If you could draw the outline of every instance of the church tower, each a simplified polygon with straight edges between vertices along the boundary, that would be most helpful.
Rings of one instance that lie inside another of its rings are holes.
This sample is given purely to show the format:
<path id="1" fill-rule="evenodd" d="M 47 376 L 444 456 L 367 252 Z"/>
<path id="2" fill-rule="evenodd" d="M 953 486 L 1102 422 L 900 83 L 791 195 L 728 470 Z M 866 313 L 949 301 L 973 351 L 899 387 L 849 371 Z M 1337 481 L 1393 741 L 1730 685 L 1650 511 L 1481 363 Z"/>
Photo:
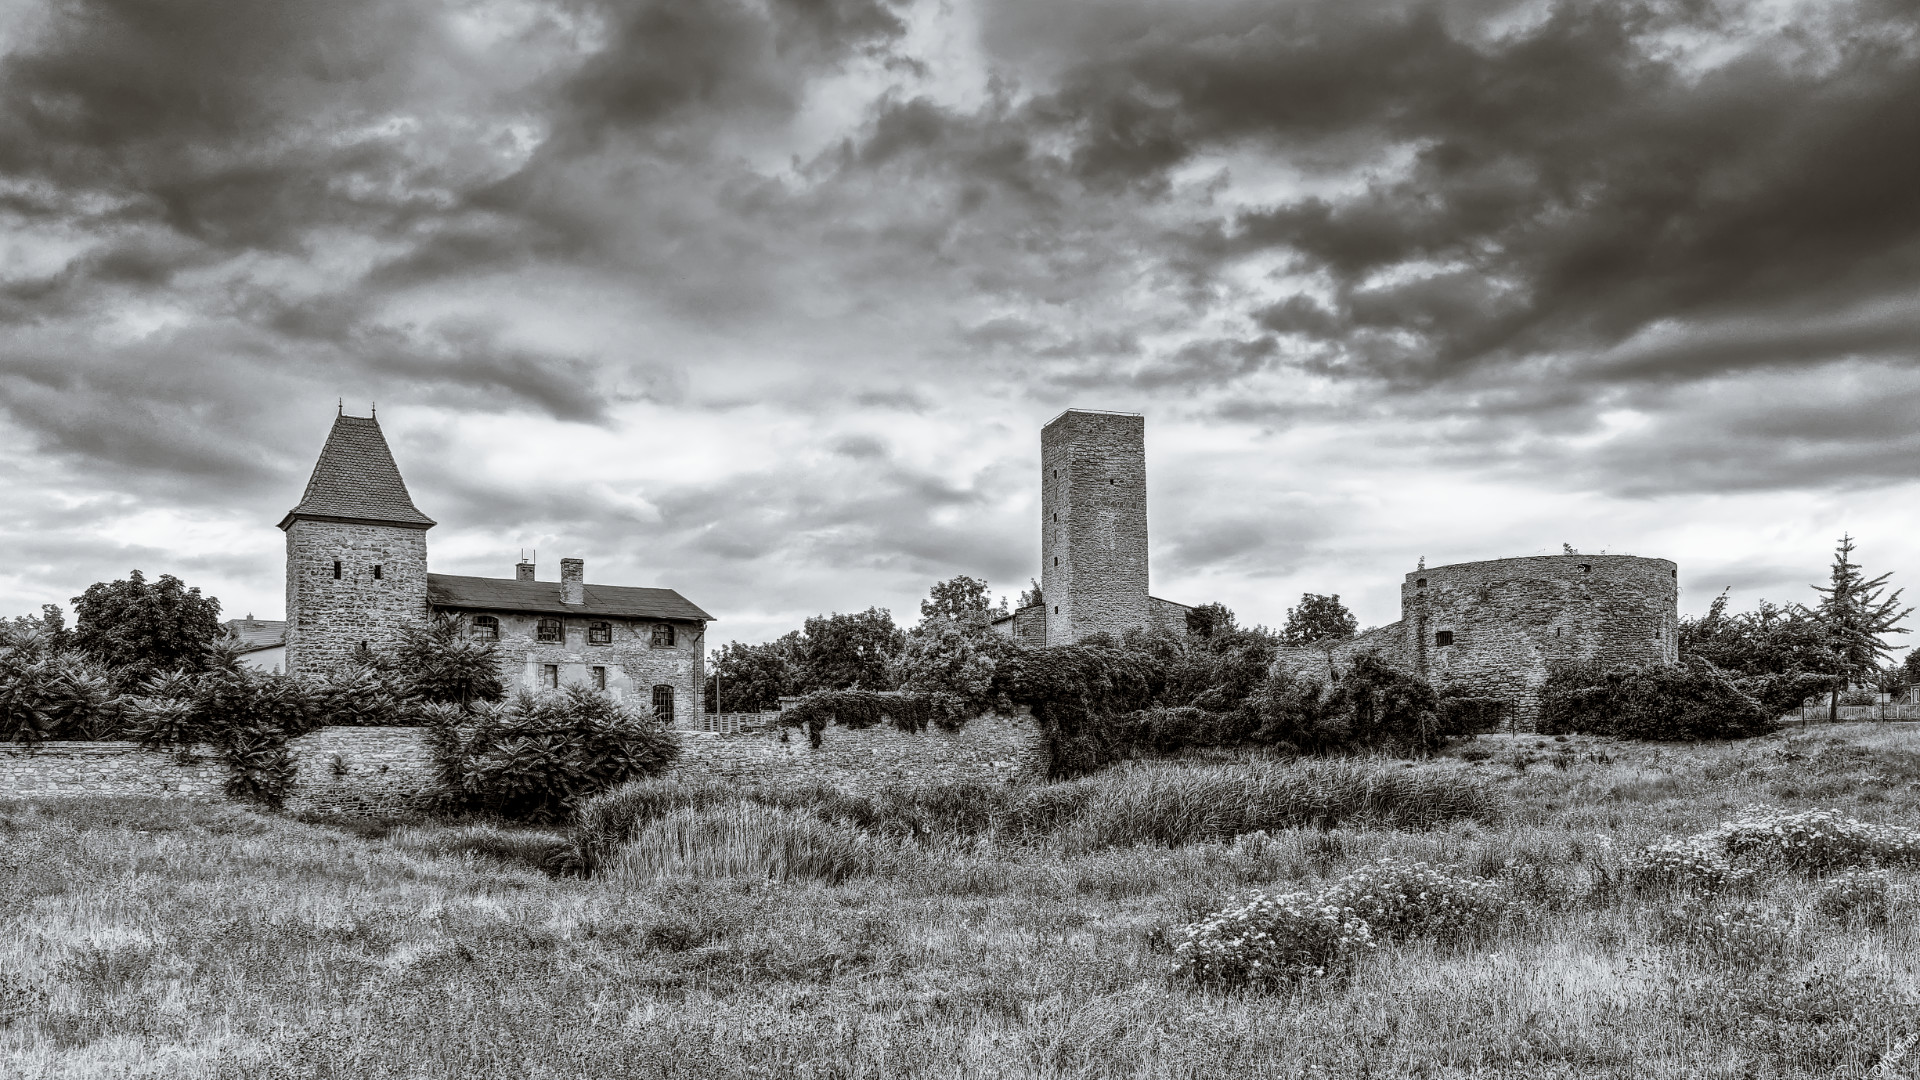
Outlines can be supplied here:
<path id="1" fill-rule="evenodd" d="M 1047 645 L 1071 644 L 1098 632 L 1120 635 L 1126 629 L 1149 626 L 1147 507 L 1143 416 L 1137 414 L 1068 409 L 1042 429 L 1042 585 Z"/>
<path id="2" fill-rule="evenodd" d="M 428 614 L 426 531 L 436 523 L 414 507 L 376 418 L 346 417 L 343 412 L 337 417 L 300 502 L 278 525 L 286 534 L 286 660 L 288 674 L 318 674 L 333 668 L 364 641 L 376 649 L 392 644 L 403 624 L 424 622 Z"/>

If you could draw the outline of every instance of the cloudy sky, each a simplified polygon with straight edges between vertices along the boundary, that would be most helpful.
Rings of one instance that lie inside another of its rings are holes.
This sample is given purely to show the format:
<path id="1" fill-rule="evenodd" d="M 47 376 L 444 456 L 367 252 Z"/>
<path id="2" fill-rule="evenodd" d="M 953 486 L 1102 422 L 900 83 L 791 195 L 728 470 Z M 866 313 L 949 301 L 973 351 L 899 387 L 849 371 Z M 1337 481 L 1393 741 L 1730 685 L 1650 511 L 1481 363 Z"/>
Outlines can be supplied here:
<path id="1" fill-rule="evenodd" d="M 1603 3 L 1038 0 L 17 0 L 0 11 L 0 612 L 28 611 L 130 570 L 174 573 L 220 597 L 228 614 L 281 615 L 282 514 L 296 502 L 337 406 L 378 413 L 420 508 L 443 523 L 428 536 L 437 571 L 506 575 L 523 546 L 555 577 L 560 556 L 583 555 L 592 581 L 673 586 L 720 617 L 716 639 L 762 640 L 819 611 L 886 606 L 907 617 L 931 580 L 969 572 L 1011 595 L 1038 569 L 1038 428 L 1067 406 L 1147 414 L 1154 593 L 1276 624 L 1303 590 L 1340 592 L 1368 625 L 1396 619 L 1399 576 L 1416 565 L 1560 551 L 1560 545 L 1675 558 L 1690 612 L 1730 585 L 1737 601 L 1804 598 L 1845 529 L 1871 571 L 1920 572 L 1920 2 Z"/>

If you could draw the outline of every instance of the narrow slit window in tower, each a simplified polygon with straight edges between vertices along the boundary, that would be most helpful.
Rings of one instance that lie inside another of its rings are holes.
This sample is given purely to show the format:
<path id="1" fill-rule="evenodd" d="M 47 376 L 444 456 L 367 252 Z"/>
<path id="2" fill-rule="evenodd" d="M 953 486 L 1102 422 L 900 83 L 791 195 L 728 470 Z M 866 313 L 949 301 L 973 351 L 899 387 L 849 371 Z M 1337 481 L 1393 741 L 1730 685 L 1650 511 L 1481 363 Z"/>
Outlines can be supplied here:
<path id="1" fill-rule="evenodd" d="M 342 565 L 341 561 L 337 559 L 333 561 L 332 570 L 332 575 L 334 579 L 342 579 Z"/>
<path id="2" fill-rule="evenodd" d="M 372 568 L 372 577 L 376 580 L 381 580 L 383 576 L 381 564 L 374 564 Z"/>
<path id="3" fill-rule="evenodd" d="M 1442 630 L 1435 633 L 1435 646 L 1449 646 L 1453 644 L 1453 631 Z"/>

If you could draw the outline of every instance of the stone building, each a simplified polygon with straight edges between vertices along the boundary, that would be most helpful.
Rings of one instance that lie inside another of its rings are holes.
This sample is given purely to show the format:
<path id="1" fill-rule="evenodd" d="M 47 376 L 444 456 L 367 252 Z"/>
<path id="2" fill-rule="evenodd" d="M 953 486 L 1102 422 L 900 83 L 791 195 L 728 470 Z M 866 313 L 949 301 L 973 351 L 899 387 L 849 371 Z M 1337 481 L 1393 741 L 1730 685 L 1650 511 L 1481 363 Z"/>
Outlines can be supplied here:
<path id="1" fill-rule="evenodd" d="M 1159 628 L 1184 635 L 1187 606 L 1150 596 L 1144 430 L 1144 418 L 1140 414 L 1068 409 L 1041 429 L 1042 604 L 1030 605 L 994 621 L 995 629 L 1028 646 L 1070 644 L 1100 632 L 1118 636 L 1130 628 Z"/>
<path id="2" fill-rule="evenodd" d="M 1622 555 L 1565 555 L 1492 560 L 1418 569 L 1406 575 L 1401 588 L 1402 619 L 1327 648 L 1283 649 L 1277 664 L 1296 673 L 1322 677 L 1361 654 L 1369 653 L 1442 687 L 1455 687 L 1470 695 L 1510 701 L 1517 726 L 1528 727 L 1537 719 L 1540 690 L 1550 665 L 1558 661 L 1588 660 L 1637 665 L 1678 663 L 1677 565 L 1669 560 Z"/>
<path id="3" fill-rule="evenodd" d="M 332 428 L 300 503 L 279 523 L 287 540 L 285 662 L 291 675 L 330 671 L 362 643 L 377 650 L 395 645 L 403 627 L 439 614 L 453 615 L 474 638 L 498 642 L 504 674 L 514 685 L 542 689 L 581 683 L 637 700 L 661 715 L 684 723 L 700 713 L 705 625 L 713 618 L 673 590 L 588 584 L 581 559 L 562 559 L 560 582 L 536 580 L 534 563 L 522 561 L 511 579 L 429 573 L 425 534 L 436 523 L 415 508 L 376 419 L 340 415 Z"/>

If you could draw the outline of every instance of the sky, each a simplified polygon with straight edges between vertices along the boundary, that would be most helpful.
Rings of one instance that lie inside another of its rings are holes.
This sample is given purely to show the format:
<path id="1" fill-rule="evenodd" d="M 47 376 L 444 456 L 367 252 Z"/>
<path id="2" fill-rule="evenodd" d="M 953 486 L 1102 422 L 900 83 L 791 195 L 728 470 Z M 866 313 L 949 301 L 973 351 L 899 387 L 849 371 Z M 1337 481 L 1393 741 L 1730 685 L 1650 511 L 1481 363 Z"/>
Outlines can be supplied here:
<path id="1" fill-rule="evenodd" d="M 20 0 L 0 7 L 0 486 L 0 614 L 27 613 L 129 572 L 172 573 L 220 599 L 225 615 L 282 615 L 283 514 L 296 503 L 336 410 L 377 414 L 430 531 L 433 570 L 506 576 L 524 548 L 554 580 L 561 556 L 584 557 L 590 582 L 673 587 L 716 616 L 713 643 L 776 637 L 814 613 L 885 607 L 909 623 L 932 581 L 969 573 L 1011 598 L 1038 572 L 1039 427 L 1070 406 L 1146 415 L 1153 593 L 1182 603 L 1225 602 L 1246 623 L 1280 624 L 1303 592 L 1339 593 L 1366 626 L 1395 620 L 1401 576 L 1426 565 L 1581 549 L 1675 559 L 1687 614 L 1729 588 L 1734 604 L 1810 599 L 1843 532 L 1870 572 L 1920 579 L 1920 21 L 1920 1 L 1553 3 L 1302 0 L 328 0 Z"/>

